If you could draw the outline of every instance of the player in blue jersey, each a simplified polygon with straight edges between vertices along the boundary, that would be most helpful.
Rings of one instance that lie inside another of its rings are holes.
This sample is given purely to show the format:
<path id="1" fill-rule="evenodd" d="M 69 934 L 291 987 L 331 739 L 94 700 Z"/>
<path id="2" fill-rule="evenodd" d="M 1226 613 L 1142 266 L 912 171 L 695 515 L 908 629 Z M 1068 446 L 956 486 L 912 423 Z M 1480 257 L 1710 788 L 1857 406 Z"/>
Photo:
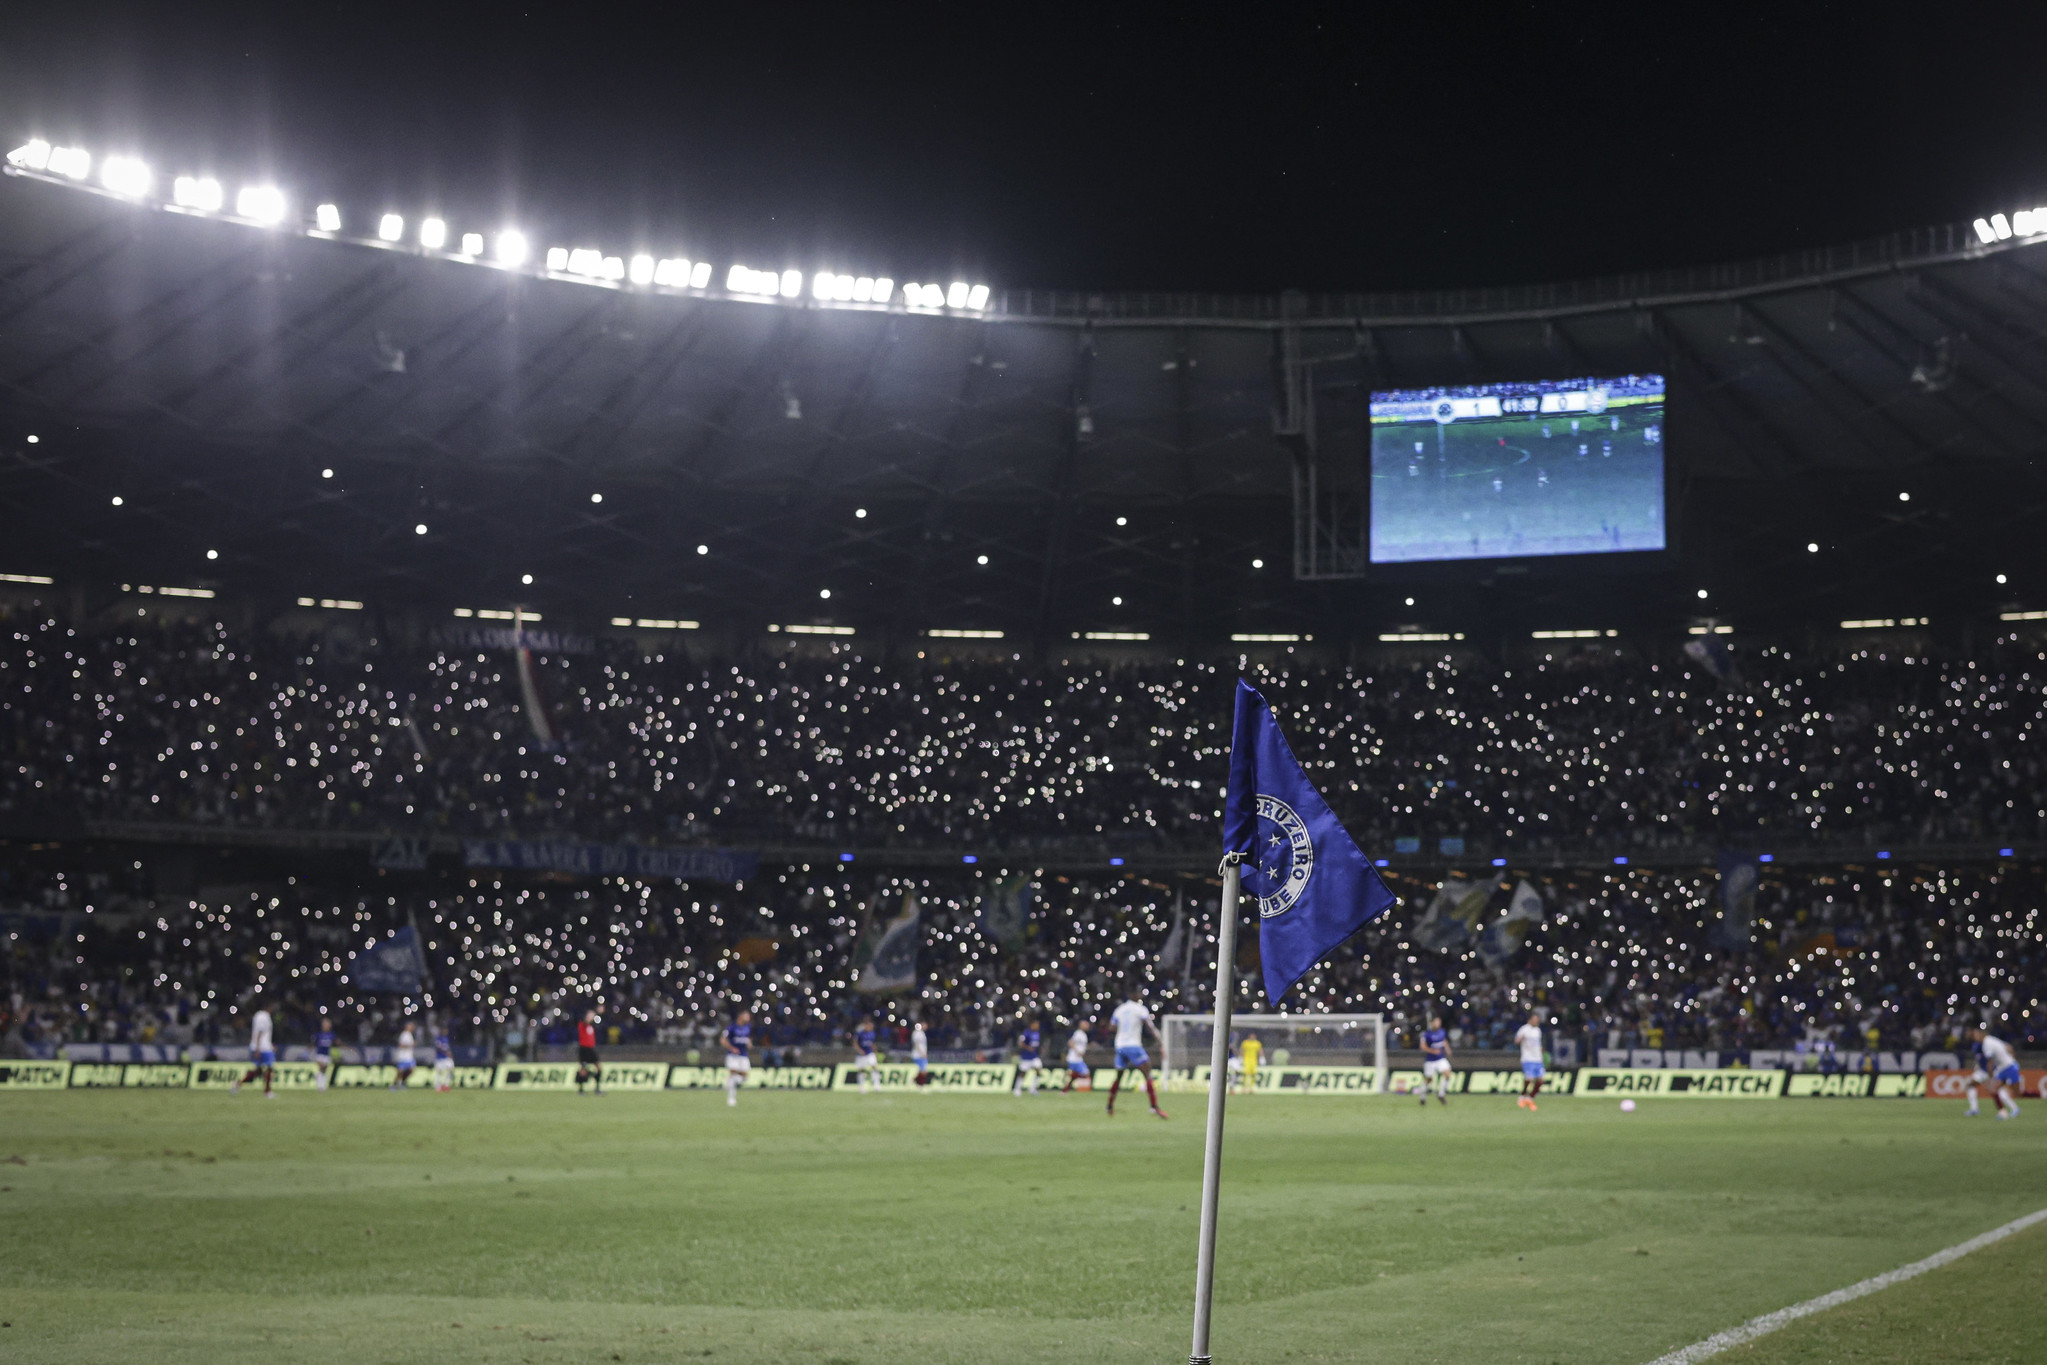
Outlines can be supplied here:
<path id="1" fill-rule="evenodd" d="M 1971 1029 L 1977 1063 L 1967 1089 L 1968 1105 L 1967 1116 L 1978 1115 L 1978 1087 L 1988 1081 L 1994 1081 L 1998 1116 L 2000 1120 L 2016 1117 L 2019 1111 L 2014 1092 L 2023 1088 L 2022 1073 L 2012 1050 L 2008 1044 L 1990 1033 L 1987 1025 Z"/>
<path id="2" fill-rule="evenodd" d="M 1032 1017 L 1018 1036 L 1019 1062 L 1012 1096 L 1020 1097 L 1024 1094 L 1027 1077 L 1029 1092 L 1035 1096 L 1038 1092 L 1038 1084 L 1043 1068 L 1041 1053 L 1042 1035 L 1038 1020 Z"/>
<path id="3" fill-rule="evenodd" d="M 723 1032 L 722 1039 L 725 1049 L 726 1078 L 725 1085 L 728 1106 L 736 1106 L 738 1091 L 750 1072 L 750 1012 L 742 1008 Z"/>
<path id="4" fill-rule="evenodd" d="M 322 1091 L 327 1090 L 332 1070 L 332 1056 L 335 1040 L 335 1035 L 330 1018 L 323 1016 L 320 1020 L 314 1039 L 314 1055 L 316 1070 L 316 1090 Z"/>
<path id="5" fill-rule="evenodd" d="M 448 1093 L 452 1088 L 454 1067 L 451 1041 L 445 1024 L 435 1030 L 433 1037 L 434 1060 L 433 1084 L 437 1093 Z"/>
<path id="6" fill-rule="evenodd" d="M 869 1016 L 861 1019 L 854 1035 L 856 1055 L 853 1065 L 858 1078 L 860 1091 L 864 1094 L 875 1088 L 875 1075 L 878 1060 L 876 1050 L 876 1034 L 873 1017 Z"/>
<path id="7" fill-rule="evenodd" d="M 1432 1016 L 1429 1020 L 1429 1026 L 1422 1036 L 1423 1066 L 1423 1087 L 1419 1102 L 1424 1108 L 1432 1085 L 1439 1102 L 1447 1107 L 1447 1093 L 1452 1072 L 1451 1052 L 1447 1032 L 1440 1017 Z"/>

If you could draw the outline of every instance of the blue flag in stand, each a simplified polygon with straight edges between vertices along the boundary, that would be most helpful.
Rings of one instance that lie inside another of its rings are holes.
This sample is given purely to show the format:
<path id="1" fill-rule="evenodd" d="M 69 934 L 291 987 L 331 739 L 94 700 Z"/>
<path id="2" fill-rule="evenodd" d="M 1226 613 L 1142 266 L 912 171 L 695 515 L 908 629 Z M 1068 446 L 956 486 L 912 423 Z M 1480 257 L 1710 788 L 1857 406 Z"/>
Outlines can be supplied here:
<path id="1" fill-rule="evenodd" d="M 425 964 L 415 930 L 408 926 L 372 946 L 353 955 L 348 970 L 348 981 L 360 990 L 410 995 L 420 993 Z"/>
<path id="2" fill-rule="evenodd" d="M 1320 959 L 1393 904 L 1396 899 L 1323 800 L 1291 752 L 1263 696 L 1240 680 L 1237 692 L 1224 832 L 1226 851 L 1245 854 L 1241 870 L 1243 892 L 1256 903 L 1260 916 L 1260 953 L 1268 999 L 1276 1004 Z"/>

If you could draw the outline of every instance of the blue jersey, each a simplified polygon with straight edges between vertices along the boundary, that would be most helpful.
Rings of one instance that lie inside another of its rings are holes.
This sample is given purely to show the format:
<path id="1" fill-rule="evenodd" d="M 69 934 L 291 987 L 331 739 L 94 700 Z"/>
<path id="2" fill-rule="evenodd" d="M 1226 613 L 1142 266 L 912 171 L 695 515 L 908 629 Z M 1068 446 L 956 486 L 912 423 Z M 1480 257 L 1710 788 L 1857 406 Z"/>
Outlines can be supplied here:
<path id="1" fill-rule="evenodd" d="M 314 1041 L 314 1049 L 317 1056 L 324 1057 L 330 1056 L 334 1045 L 335 1035 L 332 1029 L 323 1027 L 316 1033 Z"/>
<path id="2" fill-rule="evenodd" d="M 750 1044 L 750 1025 L 736 1023 L 728 1026 L 724 1031 L 723 1038 L 730 1054 L 742 1057 L 748 1057 Z"/>
<path id="3" fill-rule="evenodd" d="M 1441 1060 L 1447 1056 L 1447 1031 L 1442 1029 L 1429 1029 L 1422 1036 L 1424 1056 L 1429 1060 Z"/>
<path id="4" fill-rule="evenodd" d="M 861 1055 L 872 1055 L 875 1051 L 876 1033 L 871 1029 L 862 1029 L 855 1033 L 856 1048 Z"/>
<path id="5" fill-rule="evenodd" d="M 436 1061 L 452 1061 L 452 1046 L 448 1035 L 440 1032 L 434 1036 L 434 1048 Z"/>
<path id="6" fill-rule="evenodd" d="M 1019 1049 L 1021 1057 L 1028 1060 L 1039 1060 L 1041 1036 L 1039 1028 L 1033 1027 L 1024 1030 L 1021 1035 Z"/>

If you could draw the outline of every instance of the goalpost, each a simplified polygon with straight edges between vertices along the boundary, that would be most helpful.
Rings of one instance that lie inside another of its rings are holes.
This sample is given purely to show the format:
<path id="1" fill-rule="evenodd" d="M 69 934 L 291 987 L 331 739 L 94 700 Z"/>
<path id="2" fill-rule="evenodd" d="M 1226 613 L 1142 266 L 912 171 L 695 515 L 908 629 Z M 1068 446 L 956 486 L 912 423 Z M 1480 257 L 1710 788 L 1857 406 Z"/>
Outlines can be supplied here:
<path id="1" fill-rule="evenodd" d="M 1229 1025 L 1233 1040 L 1256 1036 L 1263 1046 L 1262 1067 L 1311 1066 L 1374 1067 L 1373 1092 L 1383 1094 L 1388 1092 L 1387 1026 L 1384 1014 L 1341 1014 L 1319 1015 L 1254 1014 L 1232 1012 Z M 1163 1045 L 1162 1068 L 1168 1089 L 1179 1088 L 1184 1071 L 1189 1081 L 1210 1056 L 1214 1038 L 1214 1014 L 1178 1014 L 1165 1016 L 1159 1023 Z"/>

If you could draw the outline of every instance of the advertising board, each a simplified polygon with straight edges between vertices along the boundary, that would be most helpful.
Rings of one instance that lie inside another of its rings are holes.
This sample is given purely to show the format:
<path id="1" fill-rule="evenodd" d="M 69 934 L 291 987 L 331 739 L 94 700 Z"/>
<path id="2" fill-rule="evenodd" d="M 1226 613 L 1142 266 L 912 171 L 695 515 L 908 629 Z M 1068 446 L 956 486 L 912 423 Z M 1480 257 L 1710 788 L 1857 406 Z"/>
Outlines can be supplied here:
<path id="1" fill-rule="evenodd" d="M 1762 1099 L 1781 1097 L 1786 1073 L 1774 1070 L 1720 1069 L 1716 1070 L 1657 1068 L 1635 1069 L 1586 1068 L 1578 1071 L 1574 1094 L 1582 1096 L 1634 1098 L 1649 1097 Z"/>

